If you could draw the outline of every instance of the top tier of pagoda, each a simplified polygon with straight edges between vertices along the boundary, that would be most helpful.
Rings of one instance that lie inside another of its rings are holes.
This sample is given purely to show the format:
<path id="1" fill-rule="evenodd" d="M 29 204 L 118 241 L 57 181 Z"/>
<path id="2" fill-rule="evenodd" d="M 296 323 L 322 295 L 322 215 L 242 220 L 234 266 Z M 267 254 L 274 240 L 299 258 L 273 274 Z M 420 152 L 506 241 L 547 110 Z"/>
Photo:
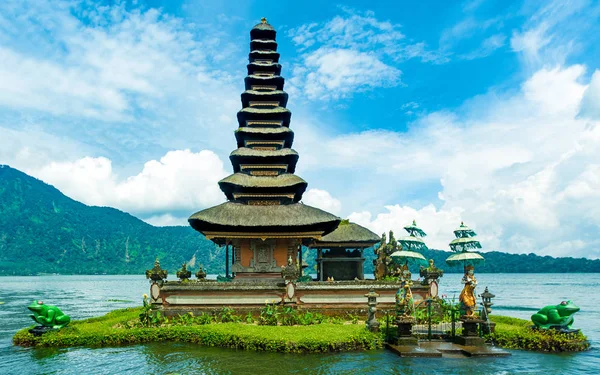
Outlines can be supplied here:
<path id="1" fill-rule="evenodd" d="M 297 152 L 291 148 L 293 141 L 293 132 L 289 129 L 291 113 L 287 108 L 288 94 L 283 90 L 284 80 L 280 75 L 281 69 L 279 62 L 280 55 L 277 51 L 276 32 L 263 18 L 262 22 L 254 27 L 251 31 L 249 62 L 247 66 L 248 75 L 245 79 L 245 90 L 241 96 L 242 107 L 237 116 L 239 127 L 235 133 L 238 148 L 231 153 L 230 158 L 235 173 L 219 182 L 220 187 L 229 200 L 248 204 L 267 205 L 275 205 L 299 202 L 308 184 L 304 180 L 293 174 L 299 157 Z"/>
<path id="2" fill-rule="evenodd" d="M 290 127 L 291 112 L 287 108 L 288 94 L 283 90 L 284 79 L 281 75 L 280 55 L 277 51 L 276 31 L 263 17 L 262 22 L 253 27 L 250 33 L 251 38 L 245 90 L 241 96 L 242 109 L 236 114 L 239 125 L 235 132 L 237 147 L 230 155 L 234 173 L 218 182 L 229 202 L 198 212 L 190 217 L 189 222 L 197 230 L 203 232 L 241 230 L 253 232 L 261 230 L 279 231 L 300 230 L 309 230 L 326 234 L 337 228 L 340 219 L 321 210 L 299 203 L 307 187 L 307 182 L 294 174 L 299 155 L 292 147 L 294 134 Z"/>

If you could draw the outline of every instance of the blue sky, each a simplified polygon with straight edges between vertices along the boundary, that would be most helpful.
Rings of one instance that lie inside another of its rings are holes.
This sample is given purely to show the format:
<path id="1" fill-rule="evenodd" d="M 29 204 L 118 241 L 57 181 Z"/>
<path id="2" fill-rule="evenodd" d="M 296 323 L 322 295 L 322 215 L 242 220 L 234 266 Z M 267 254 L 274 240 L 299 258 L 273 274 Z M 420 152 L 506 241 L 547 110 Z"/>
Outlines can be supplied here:
<path id="1" fill-rule="evenodd" d="M 304 202 L 351 219 L 378 232 L 400 229 L 414 218 L 426 230 L 430 247 L 446 249 L 453 230 L 463 219 L 478 231 L 485 250 L 562 255 L 600 257 L 600 127 L 600 51 L 596 35 L 600 35 L 600 3 L 591 1 L 398 1 L 325 3 L 314 1 L 9 1 L 0 2 L 0 160 L 54 185 L 66 194 L 88 204 L 118 207 L 156 225 L 185 224 L 189 214 L 225 200 L 215 183 L 232 171 L 227 156 L 235 146 L 233 132 L 245 75 L 250 28 L 264 16 L 276 28 L 296 140 L 294 146 L 301 156 L 297 172 L 310 183 Z"/>

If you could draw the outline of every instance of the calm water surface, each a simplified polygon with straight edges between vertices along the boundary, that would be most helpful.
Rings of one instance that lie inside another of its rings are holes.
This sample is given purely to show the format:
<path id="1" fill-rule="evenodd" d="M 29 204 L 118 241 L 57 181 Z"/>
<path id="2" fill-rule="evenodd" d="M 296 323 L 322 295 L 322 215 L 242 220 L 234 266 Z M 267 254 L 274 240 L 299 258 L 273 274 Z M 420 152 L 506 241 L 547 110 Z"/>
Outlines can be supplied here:
<path id="1" fill-rule="evenodd" d="M 513 351 L 510 358 L 462 359 L 410 359 L 400 358 L 384 350 L 367 352 L 319 355 L 301 355 L 252 352 L 200 347 L 195 345 L 166 343 L 109 348 L 31 349 L 12 346 L 11 339 L 16 331 L 32 324 L 26 308 L 34 299 L 40 299 L 59 307 L 74 319 L 98 316 L 114 309 L 140 305 L 142 293 L 148 293 L 148 282 L 141 276 L 70 276 L 0 277 L 0 328 L 0 374 L 250 374 L 443 374 L 600 374 L 600 309 L 598 305 L 600 289 L 600 274 L 534 274 L 520 275 L 498 274 L 477 274 L 480 294 L 486 285 L 496 295 L 494 313 L 527 319 L 542 306 L 570 299 L 582 309 L 575 317 L 575 326 L 582 329 L 592 342 L 592 349 L 586 353 L 549 354 Z M 451 296 L 460 294 L 460 274 L 448 274 L 440 282 L 440 292 Z"/>

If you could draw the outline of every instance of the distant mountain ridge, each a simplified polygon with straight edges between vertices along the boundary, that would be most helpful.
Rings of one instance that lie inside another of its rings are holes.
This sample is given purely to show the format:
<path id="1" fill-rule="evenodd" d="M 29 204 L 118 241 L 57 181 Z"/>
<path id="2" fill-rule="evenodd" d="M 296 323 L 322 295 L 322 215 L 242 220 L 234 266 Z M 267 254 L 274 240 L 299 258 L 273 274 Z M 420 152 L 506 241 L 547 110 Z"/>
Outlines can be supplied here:
<path id="1" fill-rule="evenodd" d="M 0 165 L 0 275 L 27 275 L 43 273 L 82 274 L 143 274 L 146 269 L 151 268 L 156 257 L 160 259 L 162 267 L 168 269 L 172 278 L 183 262 L 193 262 L 192 270 L 196 270 L 201 263 L 212 273 L 224 273 L 224 250 L 216 246 L 190 227 L 155 227 L 127 213 L 108 207 L 87 206 L 68 197 L 52 186 L 11 167 Z M 600 260 L 549 257 L 532 254 L 511 254 L 493 251 L 484 253 L 486 265 L 478 267 L 477 272 L 510 272 L 517 273 L 540 272 L 600 272 Z M 452 253 L 448 251 L 431 250 L 424 252 L 425 257 L 434 259 L 436 265 L 448 272 L 461 272 L 459 268 L 451 269 L 445 265 L 445 259 Z M 366 251 L 365 272 L 372 273 L 373 250 Z M 309 264 L 309 271 L 314 264 L 314 253 L 304 248 L 304 258 Z"/>
<path id="2" fill-rule="evenodd" d="M 145 270 L 152 267 L 156 256 L 160 259 L 162 266 L 170 271 L 177 269 L 184 262 L 203 263 L 212 272 L 219 272 L 224 266 L 224 251 L 189 227 L 155 227 L 129 214 L 110 207 L 87 206 L 68 197 L 52 186 L 8 166 L 1 166 L 0 171 L 0 275 L 25 275 L 41 273 L 84 274 L 143 274 Z"/>

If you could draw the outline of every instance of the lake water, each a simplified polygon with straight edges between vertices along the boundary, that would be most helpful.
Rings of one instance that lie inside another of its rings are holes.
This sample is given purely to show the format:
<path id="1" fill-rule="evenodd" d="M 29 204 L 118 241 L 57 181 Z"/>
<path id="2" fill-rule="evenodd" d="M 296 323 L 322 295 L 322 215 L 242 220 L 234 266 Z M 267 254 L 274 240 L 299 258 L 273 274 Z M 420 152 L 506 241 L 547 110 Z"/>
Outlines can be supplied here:
<path id="1" fill-rule="evenodd" d="M 509 358 L 459 359 L 417 359 L 401 358 L 385 350 L 351 353 L 314 355 L 302 355 L 254 352 L 215 348 L 206 348 L 189 344 L 165 343 L 108 348 L 37 349 L 14 347 L 10 340 L 17 330 L 32 324 L 26 307 L 36 298 L 58 306 L 75 320 L 101 315 L 114 309 L 141 305 L 142 293 L 148 293 L 149 283 L 141 276 L 70 276 L 0 277 L 0 334 L 0 374 L 259 374 L 415 374 L 600 374 L 600 308 L 599 304 L 600 274 L 477 274 L 480 294 L 486 285 L 496 295 L 493 313 L 527 319 L 541 307 L 569 299 L 582 308 L 575 316 L 575 328 L 581 328 L 591 341 L 592 349 L 584 353 L 550 354 L 514 351 Z M 459 295 L 461 287 L 459 274 L 448 274 L 441 279 L 440 294 Z"/>

